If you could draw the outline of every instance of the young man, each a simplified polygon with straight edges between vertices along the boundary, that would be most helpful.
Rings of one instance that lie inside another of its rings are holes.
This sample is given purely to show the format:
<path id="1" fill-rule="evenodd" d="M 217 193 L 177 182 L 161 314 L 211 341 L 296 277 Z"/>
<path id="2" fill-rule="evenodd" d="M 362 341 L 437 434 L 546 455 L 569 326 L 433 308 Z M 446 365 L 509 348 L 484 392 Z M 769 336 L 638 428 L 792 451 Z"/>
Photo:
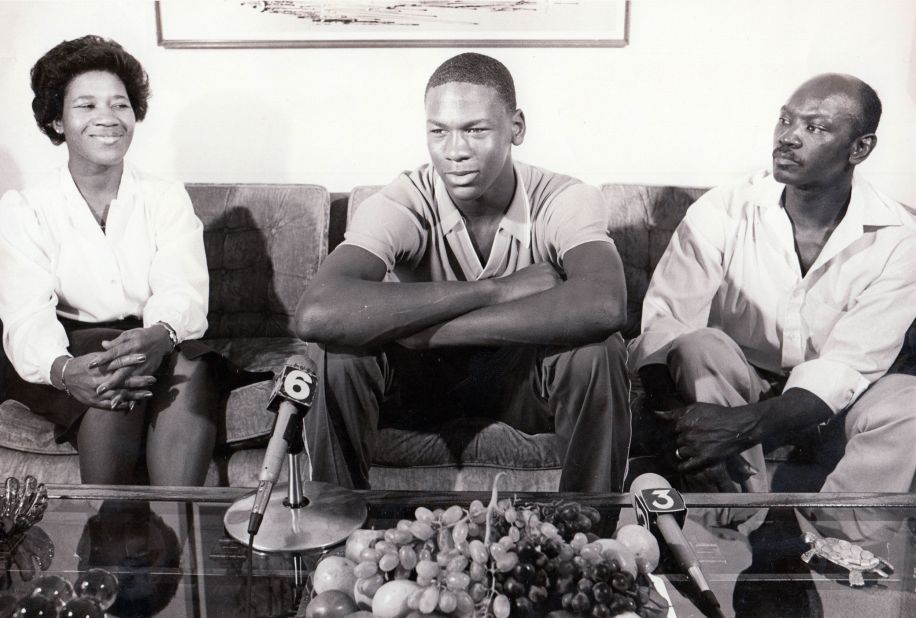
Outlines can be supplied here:
<path id="1" fill-rule="evenodd" d="M 821 488 L 823 492 L 909 491 L 916 471 L 916 417 L 911 406 L 916 394 L 916 377 L 886 374 L 901 348 L 905 333 L 916 313 L 916 239 L 912 214 L 878 192 L 853 171 L 874 151 L 881 104 L 872 88 L 852 76 L 829 74 L 815 77 L 802 85 L 781 109 L 774 135 L 773 169 L 733 186 L 714 189 L 691 206 L 655 270 L 644 304 L 642 334 L 631 346 L 630 367 L 638 372 L 661 414 L 677 432 L 674 456 L 692 489 L 766 491 L 769 487 L 760 442 L 787 443 L 796 433 L 821 426 L 821 437 L 838 434 L 839 460 Z"/>
<path id="2" fill-rule="evenodd" d="M 516 105 L 513 79 L 502 63 L 483 55 L 465 52 L 444 62 L 428 80 L 425 97 L 427 141 L 432 163 L 400 177 L 358 208 L 344 242 L 326 259 L 300 303 L 297 316 L 299 337 L 318 343 L 319 389 L 305 426 L 314 479 L 366 488 L 380 414 L 416 414 L 446 418 L 457 415 L 492 416 L 530 433 L 556 431 L 566 448 L 560 489 L 572 491 L 621 490 L 631 434 L 624 345 L 617 331 L 624 322 L 626 305 L 623 267 L 607 231 L 601 192 L 574 179 L 513 161 L 511 150 L 525 139 L 526 122 Z"/>

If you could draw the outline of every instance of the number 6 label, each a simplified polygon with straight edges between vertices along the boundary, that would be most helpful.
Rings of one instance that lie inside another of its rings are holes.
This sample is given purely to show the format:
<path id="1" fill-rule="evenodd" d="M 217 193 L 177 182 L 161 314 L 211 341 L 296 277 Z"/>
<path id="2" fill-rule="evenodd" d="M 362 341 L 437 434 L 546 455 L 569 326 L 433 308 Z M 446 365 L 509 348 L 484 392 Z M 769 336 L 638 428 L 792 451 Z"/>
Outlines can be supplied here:
<path id="1" fill-rule="evenodd" d="M 310 400 L 312 392 L 312 378 L 306 371 L 298 369 L 289 369 L 283 381 L 283 390 L 285 395 L 292 399 L 302 402 L 306 402 Z"/>

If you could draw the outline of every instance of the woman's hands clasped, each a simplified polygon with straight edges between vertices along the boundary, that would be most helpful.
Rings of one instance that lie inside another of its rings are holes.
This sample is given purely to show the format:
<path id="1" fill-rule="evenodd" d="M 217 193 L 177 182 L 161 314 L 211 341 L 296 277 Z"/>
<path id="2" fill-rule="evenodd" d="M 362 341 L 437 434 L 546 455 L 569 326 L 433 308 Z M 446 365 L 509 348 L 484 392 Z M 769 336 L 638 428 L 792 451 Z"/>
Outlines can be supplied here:
<path id="1" fill-rule="evenodd" d="M 147 399 L 153 395 L 150 389 L 156 382 L 154 374 L 173 347 L 167 330 L 158 324 L 147 327 L 127 330 L 113 340 L 102 342 L 103 351 L 88 354 L 70 359 L 63 377 L 70 394 L 79 401 L 93 407 L 115 410 L 133 409 L 136 403 Z"/>

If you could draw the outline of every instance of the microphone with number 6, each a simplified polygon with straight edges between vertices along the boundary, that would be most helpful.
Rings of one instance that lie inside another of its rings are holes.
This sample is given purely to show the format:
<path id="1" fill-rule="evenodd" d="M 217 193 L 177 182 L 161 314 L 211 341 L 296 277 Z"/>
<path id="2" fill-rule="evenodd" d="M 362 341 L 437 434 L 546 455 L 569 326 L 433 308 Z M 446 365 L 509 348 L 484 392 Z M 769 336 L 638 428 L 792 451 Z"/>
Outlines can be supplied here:
<path id="1" fill-rule="evenodd" d="M 290 358 L 284 367 L 274 386 L 267 408 L 277 413 L 274 428 L 265 453 L 259 477 L 259 484 L 252 508 L 248 526 L 248 533 L 254 535 L 258 531 L 274 486 L 278 480 L 284 459 L 288 453 L 290 444 L 301 442 L 301 434 L 296 436 L 301 430 L 301 423 L 297 422 L 307 413 L 311 405 L 317 382 L 315 364 L 305 356 L 298 355 Z"/>
<path id="2" fill-rule="evenodd" d="M 658 530 L 681 569 L 687 574 L 700 591 L 701 599 L 715 616 L 723 616 L 721 609 L 700 568 L 699 562 L 692 548 L 684 536 L 682 528 L 686 515 L 686 508 L 683 498 L 664 477 L 653 473 L 644 473 L 632 481 L 630 489 L 639 523 L 651 530 Z"/>

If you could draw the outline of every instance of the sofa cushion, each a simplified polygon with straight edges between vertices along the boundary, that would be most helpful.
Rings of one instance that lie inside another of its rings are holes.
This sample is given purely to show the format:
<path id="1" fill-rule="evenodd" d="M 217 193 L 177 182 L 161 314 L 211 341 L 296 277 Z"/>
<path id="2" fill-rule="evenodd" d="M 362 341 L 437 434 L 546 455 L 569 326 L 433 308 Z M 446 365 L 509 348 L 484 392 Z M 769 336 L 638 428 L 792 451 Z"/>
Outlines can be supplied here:
<path id="1" fill-rule="evenodd" d="M 0 447 L 11 449 L 26 453 L 53 455 L 71 455 L 77 453 L 69 443 L 57 444 L 54 438 L 53 424 L 40 416 L 32 413 L 28 407 L 14 400 L 10 399 L 0 403 Z"/>
<path id="2" fill-rule="evenodd" d="M 445 487 L 453 491 L 480 490 L 490 488 L 497 473 L 506 472 L 507 476 L 500 484 L 500 488 L 507 491 L 556 491 L 559 485 L 561 468 L 558 462 L 549 467 L 549 459 L 532 467 L 518 467 L 488 463 L 482 457 L 475 461 L 468 461 L 460 464 L 447 460 L 437 463 L 429 461 L 408 466 L 390 465 L 374 462 L 369 472 L 369 480 L 373 489 L 384 490 L 442 491 Z M 264 454 L 264 448 L 253 448 L 232 452 L 228 465 L 228 479 L 231 486 L 253 487 L 258 485 L 258 475 Z M 385 460 L 384 453 L 392 449 L 391 439 L 396 442 L 402 438 L 410 438 L 407 431 L 398 436 L 389 430 L 382 430 L 377 448 L 378 458 Z M 301 471 L 306 479 L 309 474 L 308 459 L 305 455 L 301 461 Z M 287 471 L 284 465 L 281 480 L 285 480 Z M 491 435 L 502 433 L 501 428 Z M 516 431 L 506 427 L 511 433 Z"/>
<path id="3" fill-rule="evenodd" d="M 21 480 L 28 475 L 34 476 L 39 482 L 57 484 L 81 484 L 78 456 L 75 452 L 62 455 L 50 455 L 25 452 L 0 446 L 0 468 L 3 479 L 12 476 Z"/>
<path id="4" fill-rule="evenodd" d="M 326 188 L 315 185 L 272 184 L 188 184 L 187 188 L 196 212 L 205 225 L 204 237 L 210 277 L 210 296 L 208 337 L 292 336 L 296 304 L 327 253 L 330 199 Z"/>
<path id="5" fill-rule="evenodd" d="M 533 469 L 556 469 L 562 467 L 557 435 L 553 433 L 529 435 L 503 423 L 484 418 L 464 418 L 448 421 L 439 425 L 420 428 L 386 427 L 380 429 L 378 443 L 372 464 L 392 467 L 482 464 L 502 468 Z"/>
<path id="6" fill-rule="evenodd" d="M 225 423 L 220 424 L 221 431 L 217 442 L 238 448 L 252 441 L 258 442 L 270 435 L 275 415 L 266 409 L 274 383 L 271 379 L 233 389 L 228 396 L 225 409 Z M 251 371 L 272 371 L 277 376 L 291 356 L 308 354 L 308 344 L 295 337 L 251 337 L 227 339 L 209 339 L 205 341 L 229 359 L 237 367 Z"/>

